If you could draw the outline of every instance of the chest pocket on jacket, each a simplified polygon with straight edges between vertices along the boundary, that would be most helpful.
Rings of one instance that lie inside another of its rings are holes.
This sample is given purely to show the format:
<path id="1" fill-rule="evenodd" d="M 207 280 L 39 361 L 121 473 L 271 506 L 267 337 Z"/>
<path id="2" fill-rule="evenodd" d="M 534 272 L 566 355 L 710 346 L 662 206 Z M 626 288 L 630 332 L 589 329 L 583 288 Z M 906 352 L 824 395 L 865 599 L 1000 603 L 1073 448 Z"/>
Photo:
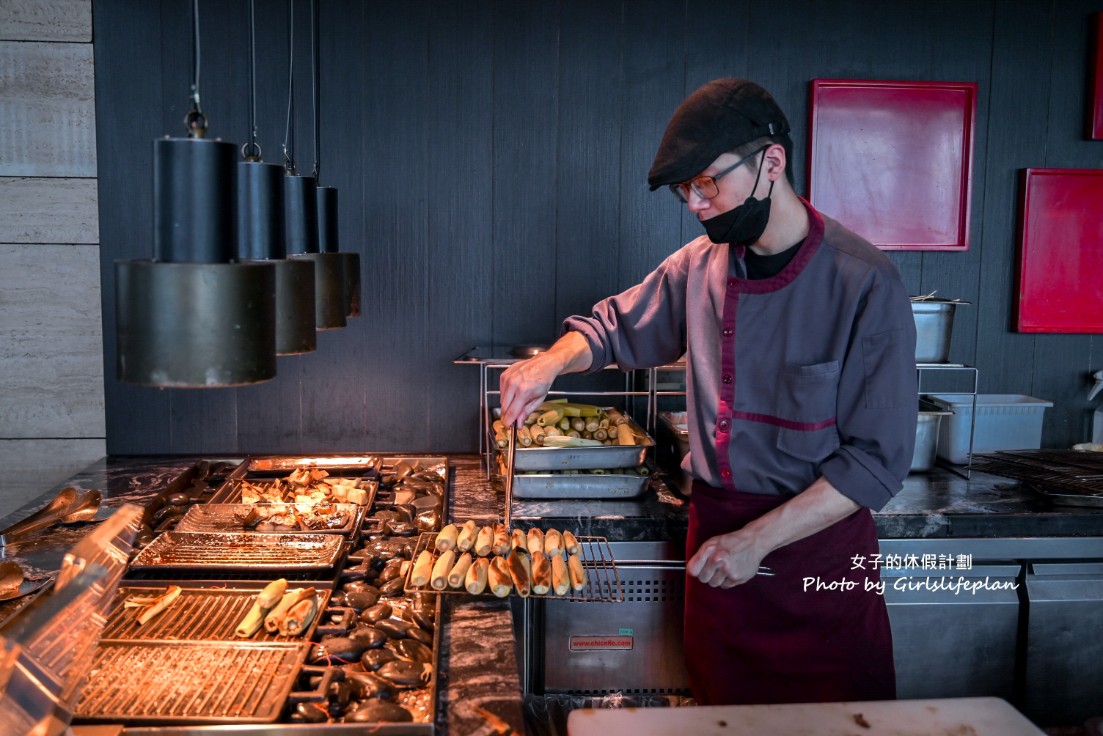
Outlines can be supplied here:
<path id="1" fill-rule="evenodd" d="M 796 458 L 812 462 L 824 460 L 840 446 L 839 438 L 835 422 L 837 394 L 841 368 L 838 360 L 825 363 L 802 366 L 787 366 L 779 378 L 778 417 L 781 421 L 777 443 L 780 450 Z"/>

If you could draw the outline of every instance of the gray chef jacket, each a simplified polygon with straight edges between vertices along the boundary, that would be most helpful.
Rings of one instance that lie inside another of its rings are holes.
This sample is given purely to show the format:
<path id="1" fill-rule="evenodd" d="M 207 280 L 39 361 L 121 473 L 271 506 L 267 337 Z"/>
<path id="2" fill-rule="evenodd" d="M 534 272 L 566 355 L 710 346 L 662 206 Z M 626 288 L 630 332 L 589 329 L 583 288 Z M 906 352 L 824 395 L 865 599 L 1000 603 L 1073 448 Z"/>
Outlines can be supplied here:
<path id="1" fill-rule="evenodd" d="M 685 353 L 690 450 L 682 467 L 695 477 L 715 487 L 744 492 L 788 496 L 799 494 L 821 475 L 856 503 L 878 511 L 899 491 L 912 462 L 918 406 L 915 361 L 915 328 L 907 293 L 896 267 L 880 250 L 804 202 L 810 217 L 810 232 L 794 259 L 778 274 L 768 279 L 747 280 L 742 246 L 716 245 L 702 235 L 670 256 L 640 284 L 596 304 L 591 317 L 571 316 L 563 325 L 585 336 L 593 356 L 592 372 L 616 362 L 624 371 L 672 363 Z"/>

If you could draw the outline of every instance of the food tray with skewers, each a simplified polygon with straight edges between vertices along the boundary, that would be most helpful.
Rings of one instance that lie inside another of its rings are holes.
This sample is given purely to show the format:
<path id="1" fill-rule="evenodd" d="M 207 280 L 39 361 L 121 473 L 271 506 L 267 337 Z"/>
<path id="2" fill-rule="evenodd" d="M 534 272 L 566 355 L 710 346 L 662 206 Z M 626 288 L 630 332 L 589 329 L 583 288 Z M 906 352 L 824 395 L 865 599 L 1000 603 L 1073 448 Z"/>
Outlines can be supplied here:
<path id="1" fill-rule="evenodd" d="M 538 471 L 634 468 L 644 464 L 648 450 L 655 445 L 653 439 L 627 415 L 612 407 L 604 407 L 554 400 L 545 402 L 527 417 L 525 426 L 518 429 L 514 466 L 515 471 Z M 509 445 L 508 430 L 499 419 L 500 409 L 494 407 L 490 423 L 491 444 L 504 454 Z"/>
<path id="2" fill-rule="evenodd" d="M 554 598 L 566 600 L 621 602 L 624 596 L 615 562 L 607 540 L 603 537 L 577 536 L 570 532 L 553 529 L 508 529 L 502 524 L 480 526 L 470 520 L 461 526 L 448 524 L 438 534 L 424 533 L 419 537 L 406 578 L 406 592 L 411 593 L 460 594 L 491 597 Z"/>

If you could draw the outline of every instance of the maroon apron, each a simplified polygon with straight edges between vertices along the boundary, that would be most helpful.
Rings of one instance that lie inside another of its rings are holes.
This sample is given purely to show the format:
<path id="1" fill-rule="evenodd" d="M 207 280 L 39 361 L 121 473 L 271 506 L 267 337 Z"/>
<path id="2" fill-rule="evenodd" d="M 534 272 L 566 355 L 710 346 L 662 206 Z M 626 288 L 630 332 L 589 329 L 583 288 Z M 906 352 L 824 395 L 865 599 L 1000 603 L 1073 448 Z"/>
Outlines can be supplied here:
<path id="1" fill-rule="evenodd" d="M 771 552 L 761 563 L 776 571 L 776 577 L 757 576 L 743 584 L 727 590 L 704 585 L 687 573 L 684 642 L 686 665 L 694 698 L 704 705 L 854 701 L 894 699 L 896 695 L 891 633 L 883 595 L 868 587 L 880 580 L 871 556 L 878 553 L 877 533 L 869 509 L 863 508 L 828 528 Z M 695 481 L 692 488 L 686 556 L 687 562 L 707 539 L 740 528 L 787 500 L 777 496 L 730 492 Z M 806 578 L 818 579 L 821 586 L 846 580 L 856 583 L 851 590 L 806 588 Z M 865 569 L 853 569 L 855 556 L 863 556 Z"/>

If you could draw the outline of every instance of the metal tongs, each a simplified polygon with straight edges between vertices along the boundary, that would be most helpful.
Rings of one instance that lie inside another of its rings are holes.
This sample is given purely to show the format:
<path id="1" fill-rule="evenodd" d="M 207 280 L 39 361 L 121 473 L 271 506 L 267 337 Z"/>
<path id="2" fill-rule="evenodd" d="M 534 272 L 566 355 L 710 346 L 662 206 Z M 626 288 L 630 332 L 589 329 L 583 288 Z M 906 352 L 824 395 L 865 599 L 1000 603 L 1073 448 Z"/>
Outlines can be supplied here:
<path id="1" fill-rule="evenodd" d="M 102 498 L 100 491 L 95 489 L 84 490 L 69 486 L 64 488 L 43 508 L 24 519 L 13 524 L 0 532 L 0 549 L 20 537 L 48 528 L 56 523 L 69 524 L 78 523 L 92 520 L 98 512 Z"/>
<path id="2" fill-rule="evenodd" d="M 507 437 L 508 441 L 507 461 L 505 475 L 505 495 L 503 519 L 504 526 L 508 531 L 511 527 L 511 512 L 516 441 L 516 427 L 512 425 L 508 429 Z"/>

